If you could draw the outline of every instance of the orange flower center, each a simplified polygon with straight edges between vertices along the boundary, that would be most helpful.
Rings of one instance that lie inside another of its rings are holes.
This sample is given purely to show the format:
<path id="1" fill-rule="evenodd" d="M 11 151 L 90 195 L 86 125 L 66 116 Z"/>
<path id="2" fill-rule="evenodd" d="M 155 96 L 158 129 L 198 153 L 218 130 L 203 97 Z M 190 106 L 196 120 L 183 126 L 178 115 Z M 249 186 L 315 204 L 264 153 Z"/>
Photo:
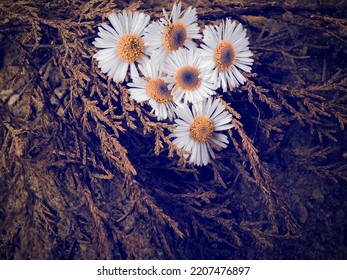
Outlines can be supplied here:
<path id="1" fill-rule="evenodd" d="M 184 24 L 180 22 L 176 22 L 172 24 L 171 24 L 167 27 L 166 28 L 163 39 L 164 43 L 164 47 L 170 52 L 176 50 L 184 45 L 187 39 L 188 34 L 187 31 L 185 24 Z"/>
<path id="2" fill-rule="evenodd" d="M 212 122 L 208 117 L 204 116 L 198 116 L 194 119 L 193 123 L 190 126 L 190 136 L 196 141 L 201 143 L 205 143 L 208 139 L 210 139 L 212 135 L 214 130 L 214 126 Z"/>
<path id="3" fill-rule="evenodd" d="M 175 81 L 178 87 L 183 90 L 191 91 L 195 90 L 199 87 L 201 83 L 200 72 L 199 68 L 195 66 L 183 66 L 177 70 L 175 77 Z"/>
<path id="4" fill-rule="evenodd" d="M 134 34 L 124 34 L 120 39 L 117 48 L 117 52 L 122 61 L 125 62 L 131 63 L 139 60 L 144 50 L 144 44 L 141 38 L 138 36 Z"/>
<path id="5" fill-rule="evenodd" d="M 214 57 L 215 61 L 218 71 L 222 72 L 223 71 L 227 71 L 231 69 L 231 68 L 234 64 L 236 57 L 236 53 L 234 48 L 232 44 L 228 41 L 222 40 L 217 45 L 214 52 Z"/>
<path id="6" fill-rule="evenodd" d="M 171 94 L 171 92 L 168 88 L 167 85 L 162 79 L 158 78 L 153 78 L 148 81 L 146 88 L 149 95 L 154 100 L 159 103 L 166 104 L 172 102 L 173 98 Z"/>

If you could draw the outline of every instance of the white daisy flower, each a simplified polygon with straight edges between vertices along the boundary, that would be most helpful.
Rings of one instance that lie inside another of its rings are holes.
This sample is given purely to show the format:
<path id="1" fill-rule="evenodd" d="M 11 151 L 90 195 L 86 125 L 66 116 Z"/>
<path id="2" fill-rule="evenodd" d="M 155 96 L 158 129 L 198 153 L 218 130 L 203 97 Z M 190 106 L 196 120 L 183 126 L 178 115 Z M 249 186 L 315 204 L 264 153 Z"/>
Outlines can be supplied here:
<path id="1" fill-rule="evenodd" d="M 128 83 L 130 93 L 132 98 L 138 102 L 148 101 L 151 107 L 153 108 L 152 113 L 154 112 L 158 120 L 163 120 L 168 118 L 171 122 L 175 116 L 175 104 L 171 92 L 168 88 L 168 84 L 163 81 L 164 75 L 160 70 L 158 65 L 154 64 L 147 58 L 144 63 L 138 66 L 144 77 L 135 78 L 132 83 Z"/>
<path id="2" fill-rule="evenodd" d="M 180 102 L 183 100 L 184 103 L 191 102 L 199 102 L 208 97 L 216 94 L 213 82 L 206 78 L 212 73 L 207 67 L 202 67 L 201 58 L 197 53 L 197 49 L 180 49 L 169 55 L 163 66 L 163 72 L 167 74 L 166 78 L 164 79 L 169 85 L 169 89 L 172 89 L 172 93 L 176 102 Z"/>
<path id="3" fill-rule="evenodd" d="M 219 131 L 226 130 L 234 126 L 231 124 L 232 116 L 229 112 L 225 111 L 225 108 L 218 99 L 213 100 L 210 98 L 201 102 L 193 104 L 192 112 L 186 103 L 177 108 L 176 112 L 180 119 L 176 119 L 175 121 L 177 125 L 174 131 L 169 135 L 176 138 L 172 142 L 179 148 L 191 152 L 190 158 L 190 162 L 199 166 L 208 164 L 215 156 L 213 149 L 214 148 L 219 150 L 226 147 L 229 142 L 226 135 L 219 133 Z"/>
<path id="4" fill-rule="evenodd" d="M 225 93 L 229 89 L 233 89 L 246 82 L 246 78 L 240 73 L 239 69 L 240 69 L 246 72 L 251 72 L 251 65 L 253 64 L 252 53 L 249 49 L 249 42 L 246 36 L 246 31 L 241 24 L 236 25 L 235 21 L 233 22 L 229 19 L 227 19 L 218 26 L 207 26 L 203 32 L 203 44 L 201 46 L 202 49 L 200 53 L 203 58 L 204 65 L 205 65 L 213 69 L 211 78 L 215 83 L 216 87 L 221 87 Z"/>
<path id="5" fill-rule="evenodd" d="M 183 15 L 183 12 L 181 12 L 182 4 L 181 2 L 173 5 L 173 7 L 170 17 L 163 8 L 164 18 L 159 21 L 151 23 L 145 31 L 144 40 L 152 59 L 154 63 L 162 63 L 171 52 L 183 47 L 190 49 L 196 47 L 196 45 L 193 41 L 193 39 L 201 39 L 202 36 L 199 32 L 200 29 L 197 23 L 196 9 L 189 6 Z"/>
<path id="6" fill-rule="evenodd" d="M 112 27 L 104 23 L 99 28 L 98 36 L 93 43 L 98 48 L 102 48 L 93 57 L 98 60 L 98 66 L 104 74 L 105 73 L 116 82 L 123 82 L 127 74 L 130 64 L 130 74 L 133 79 L 139 76 L 135 63 L 140 63 L 142 62 L 146 52 L 143 39 L 144 30 L 151 17 L 142 13 L 127 11 L 123 11 L 123 13 L 116 14 L 112 13 L 108 17 L 112 25 Z"/>

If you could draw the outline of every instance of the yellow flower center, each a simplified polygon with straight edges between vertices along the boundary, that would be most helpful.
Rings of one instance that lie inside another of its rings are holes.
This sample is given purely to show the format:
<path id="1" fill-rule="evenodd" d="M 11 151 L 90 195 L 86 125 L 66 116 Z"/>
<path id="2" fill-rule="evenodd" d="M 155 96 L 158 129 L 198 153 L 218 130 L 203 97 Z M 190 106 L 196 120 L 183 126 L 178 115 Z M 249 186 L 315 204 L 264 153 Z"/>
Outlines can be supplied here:
<path id="1" fill-rule="evenodd" d="M 188 34 L 187 32 L 186 25 L 180 22 L 176 22 L 174 23 L 169 25 L 166 29 L 164 33 L 163 42 L 164 42 L 164 46 L 169 52 L 176 50 L 184 45 L 187 39 Z"/>
<path id="2" fill-rule="evenodd" d="M 183 66 L 177 70 L 175 77 L 175 81 L 178 87 L 183 90 L 191 91 L 195 90 L 200 87 L 201 82 L 201 78 L 199 78 L 200 72 L 199 68 L 195 66 Z"/>
<path id="3" fill-rule="evenodd" d="M 149 95 L 154 100 L 159 103 L 166 104 L 172 102 L 173 98 L 171 94 L 171 92 L 168 88 L 167 85 L 162 79 L 158 78 L 153 78 L 148 81 L 146 88 Z"/>
<path id="4" fill-rule="evenodd" d="M 222 72 L 223 71 L 227 71 L 231 69 L 231 68 L 234 64 L 236 57 L 236 53 L 234 48 L 232 44 L 228 41 L 222 40 L 217 45 L 214 52 L 214 57 L 215 61 L 218 71 Z"/>
<path id="5" fill-rule="evenodd" d="M 214 127 L 213 123 L 208 117 L 204 116 L 197 116 L 194 120 L 192 124 L 190 126 L 190 136 L 196 141 L 201 143 L 205 143 L 208 139 L 210 139 L 213 133 L 214 129 Z"/>
<path id="6" fill-rule="evenodd" d="M 124 34 L 120 39 L 117 48 L 117 52 L 122 61 L 125 62 L 131 63 L 139 60 L 144 50 L 144 44 L 141 38 L 138 36 L 134 34 Z"/>

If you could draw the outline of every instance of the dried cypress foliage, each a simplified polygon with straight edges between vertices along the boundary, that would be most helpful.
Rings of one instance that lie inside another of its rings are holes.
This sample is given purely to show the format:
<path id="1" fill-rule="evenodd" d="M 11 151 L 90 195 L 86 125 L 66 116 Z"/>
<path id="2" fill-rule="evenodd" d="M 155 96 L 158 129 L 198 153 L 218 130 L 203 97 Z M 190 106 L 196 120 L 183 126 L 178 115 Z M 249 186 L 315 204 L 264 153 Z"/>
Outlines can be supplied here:
<path id="1" fill-rule="evenodd" d="M 229 131 L 231 145 L 208 167 L 196 168 L 186 162 L 183 153 L 174 146 L 168 136 L 173 127 L 170 122 L 157 122 L 149 108 L 135 103 L 130 97 L 125 84 L 115 84 L 99 71 L 92 57 L 96 50 L 91 43 L 98 26 L 110 12 L 120 11 L 124 8 L 138 9 L 159 18 L 162 7 L 149 8 L 144 5 L 127 7 L 120 2 L 116 5 L 111 1 L 61 0 L 51 1 L 1 1 L 0 6 L 0 24 L 5 66 L 1 68 L 0 143 L 1 160 L 0 249 L 1 258 L 10 259 L 97 258 L 120 259 L 232 257 L 232 251 L 250 240 L 270 247 L 274 238 L 291 238 L 300 236 L 300 230 L 269 171 L 268 155 L 285 156 L 302 167 L 338 182 L 346 179 L 346 167 L 341 154 L 335 151 L 347 122 L 347 78 L 343 54 L 347 39 L 346 19 L 343 13 L 326 7 L 271 4 L 241 4 L 198 2 L 197 8 L 200 25 L 218 22 L 227 16 L 242 22 L 248 30 L 255 61 L 254 73 L 248 75 L 249 81 L 237 90 L 220 95 L 224 104 L 234 117 L 233 122 L 235 129 Z M 306 129 L 308 137 L 316 140 L 301 147 L 288 145 L 294 127 L 300 125 Z"/>

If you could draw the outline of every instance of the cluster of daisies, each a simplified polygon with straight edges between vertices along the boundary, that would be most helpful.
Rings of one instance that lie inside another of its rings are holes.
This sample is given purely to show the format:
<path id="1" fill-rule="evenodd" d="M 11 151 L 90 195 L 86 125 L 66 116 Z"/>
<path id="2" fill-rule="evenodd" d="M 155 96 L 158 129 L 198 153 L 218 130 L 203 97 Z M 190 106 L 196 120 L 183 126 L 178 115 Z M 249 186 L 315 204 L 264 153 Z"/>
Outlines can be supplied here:
<path id="1" fill-rule="evenodd" d="M 163 120 L 175 121 L 177 127 L 171 134 L 174 143 L 177 147 L 186 151 L 190 162 L 199 166 L 208 164 L 215 155 L 213 149 L 219 150 L 228 144 L 227 136 L 219 132 L 232 128 L 232 116 L 220 101 L 214 97 L 217 89 L 221 88 L 223 92 L 233 89 L 247 81 L 240 71 L 250 72 L 253 61 L 246 32 L 242 25 L 227 19 L 217 26 L 206 26 L 201 35 L 197 21 L 196 8 L 189 7 L 183 12 L 181 2 L 173 5 L 170 15 L 163 9 L 164 17 L 157 21 L 150 23 L 150 16 L 143 13 L 127 11 L 121 13 L 108 15 L 111 26 L 104 23 L 99 28 L 98 36 L 93 43 L 100 50 L 93 56 L 98 62 L 99 68 L 117 83 L 123 83 L 129 73 L 132 81 L 127 84 L 132 98 L 138 102 L 149 104 L 158 121 Z M 195 41 L 201 42 L 199 47 Z"/>

